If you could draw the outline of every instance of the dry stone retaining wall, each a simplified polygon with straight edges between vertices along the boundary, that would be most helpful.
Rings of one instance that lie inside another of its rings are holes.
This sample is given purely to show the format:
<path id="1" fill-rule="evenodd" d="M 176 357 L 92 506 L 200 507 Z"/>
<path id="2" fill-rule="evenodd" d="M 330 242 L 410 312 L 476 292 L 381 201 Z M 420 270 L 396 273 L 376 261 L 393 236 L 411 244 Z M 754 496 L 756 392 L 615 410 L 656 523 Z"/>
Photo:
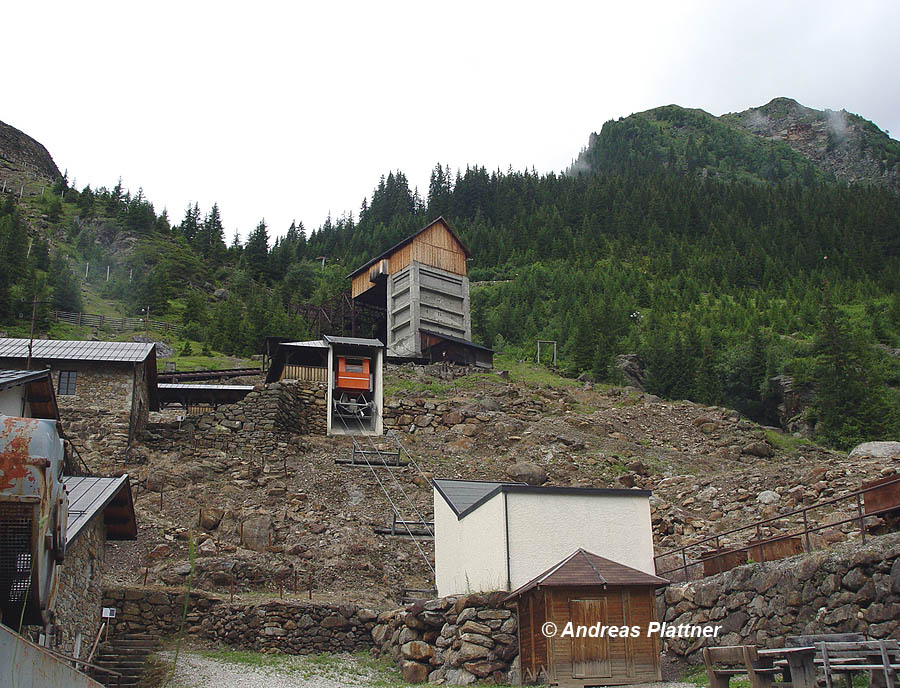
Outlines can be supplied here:
<path id="1" fill-rule="evenodd" d="M 706 579 L 668 587 L 657 598 L 659 617 L 672 624 L 722 625 L 717 645 L 753 644 L 763 647 L 783 646 L 785 635 L 858 632 L 873 638 L 900 638 L 900 533 L 871 538 L 867 545 L 844 545 L 829 551 L 817 552 L 774 562 L 745 565 Z M 705 644 L 703 640 L 672 639 L 667 641 L 667 651 L 694 661 L 700 661 L 698 650 Z"/>
<path id="2" fill-rule="evenodd" d="M 327 388 L 325 383 L 302 381 L 283 381 L 257 386 L 241 401 L 201 415 L 188 417 L 183 423 L 169 422 L 157 422 L 150 428 L 152 440 L 170 443 L 173 447 L 182 446 L 187 435 L 195 446 L 227 450 L 238 441 L 242 450 L 277 459 L 290 443 L 295 443 L 297 435 L 326 435 L 326 400 Z"/>
<path id="3" fill-rule="evenodd" d="M 380 654 L 391 656 L 399 664 L 404 680 L 414 683 L 427 681 L 466 686 L 479 680 L 500 683 L 515 680 L 518 670 L 518 651 L 517 620 L 514 612 L 502 606 L 507 592 L 447 597 L 416 603 L 405 608 L 381 614 L 371 636 Z"/>
<path id="4" fill-rule="evenodd" d="M 519 414 L 528 418 L 546 411 L 544 402 L 534 399 L 515 397 L 502 404 L 493 400 L 482 400 L 479 404 L 466 399 L 439 400 L 423 398 L 395 398 L 385 400 L 383 415 L 385 427 L 411 432 L 433 433 L 440 430 L 452 430 L 471 437 L 480 433 L 482 424 L 494 422 L 505 413 Z"/>
<path id="5" fill-rule="evenodd" d="M 86 655 L 101 623 L 100 611 L 103 594 L 104 556 L 106 528 L 102 517 L 94 517 L 67 549 L 65 559 L 58 571 L 59 580 L 56 601 L 56 623 L 60 630 L 59 643 L 53 648 L 68 655 L 74 655 L 77 636 L 81 635 L 81 655 Z"/>
<path id="6" fill-rule="evenodd" d="M 205 434 L 230 433 L 251 434 L 255 432 L 272 432 L 277 430 L 305 434 L 326 434 L 326 403 L 327 385 L 323 382 L 286 380 L 257 386 L 240 402 L 223 406 L 219 410 L 198 416 L 190 420 L 198 431 Z"/>
<path id="7" fill-rule="evenodd" d="M 204 592 L 191 591 L 184 631 L 191 635 L 247 649 L 277 651 L 292 654 L 303 654 L 325 652 L 352 652 L 372 649 L 371 635 L 378 613 L 351 604 L 335 605 L 275 600 L 257 604 L 231 603 Z M 180 589 L 123 587 L 105 591 L 103 604 L 118 609 L 110 633 L 146 633 L 162 636 L 175 634 L 180 628 L 185 601 L 185 591 Z"/>

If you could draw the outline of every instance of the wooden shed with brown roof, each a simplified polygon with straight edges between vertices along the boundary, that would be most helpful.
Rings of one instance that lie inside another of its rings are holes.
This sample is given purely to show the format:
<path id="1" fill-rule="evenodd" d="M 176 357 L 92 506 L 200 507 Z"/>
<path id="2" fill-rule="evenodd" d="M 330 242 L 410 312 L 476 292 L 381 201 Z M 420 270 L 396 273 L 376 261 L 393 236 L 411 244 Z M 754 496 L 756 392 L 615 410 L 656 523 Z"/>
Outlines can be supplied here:
<path id="1" fill-rule="evenodd" d="M 518 610 L 520 659 L 523 682 L 543 679 L 555 686 L 577 687 L 634 684 L 661 680 L 659 637 L 650 632 L 649 625 L 657 620 L 655 589 L 669 584 L 666 580 L 593 554 L 580 549 L 510 594 L 507 599 L 516 603 Z M 556 633 L 546 632 L 551 623 Z"/>

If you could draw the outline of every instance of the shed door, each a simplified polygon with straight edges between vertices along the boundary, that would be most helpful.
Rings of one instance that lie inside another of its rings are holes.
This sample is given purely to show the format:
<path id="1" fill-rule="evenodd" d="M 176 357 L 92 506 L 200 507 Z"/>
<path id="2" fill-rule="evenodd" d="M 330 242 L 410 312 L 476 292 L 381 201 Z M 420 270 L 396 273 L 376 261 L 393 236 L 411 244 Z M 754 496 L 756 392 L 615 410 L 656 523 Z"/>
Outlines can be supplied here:
<path id="1" fill-rule="evenodd" d="M 612 676 L 609 652 L 609 642 L 608 638 L 573 637 L 572 641 L 572 678 L 603 678 Z M 570 608 L 570 618 L 576 629 L 580 626 L 591 627 L 598 623 L 602 626 L 608 626 L 607 599 L 571 599 L 569 604 Z"/>

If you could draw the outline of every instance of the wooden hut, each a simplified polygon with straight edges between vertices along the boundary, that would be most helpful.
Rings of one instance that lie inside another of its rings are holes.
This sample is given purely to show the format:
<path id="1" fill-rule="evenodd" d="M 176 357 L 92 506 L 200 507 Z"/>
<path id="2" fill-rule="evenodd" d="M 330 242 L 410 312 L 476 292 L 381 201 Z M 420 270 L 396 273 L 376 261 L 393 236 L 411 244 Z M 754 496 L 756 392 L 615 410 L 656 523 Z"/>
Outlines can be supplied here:
<path id="1" fill-rule="evenodd" d="M 579 549 L 571 555 L 510 594 L 507 600 L 515 601 L 518 609 L 520 658 L 523 683 L 543 679 L 555 686 L 576 687 L 634 684 L 661 680 L 659 638 L 649 632 L 649 623 L 657 620 L 654 589 L 669 584 L 666 580 Z M 596 627 L 608 629 L 595 637 L 577 633 L 577 626 Z M 555 624 L 556 634 L 549 638 L 543 633 L 548 622 Z M 621 627 L 628 627 L 629 632 L 622 638 Z"/>

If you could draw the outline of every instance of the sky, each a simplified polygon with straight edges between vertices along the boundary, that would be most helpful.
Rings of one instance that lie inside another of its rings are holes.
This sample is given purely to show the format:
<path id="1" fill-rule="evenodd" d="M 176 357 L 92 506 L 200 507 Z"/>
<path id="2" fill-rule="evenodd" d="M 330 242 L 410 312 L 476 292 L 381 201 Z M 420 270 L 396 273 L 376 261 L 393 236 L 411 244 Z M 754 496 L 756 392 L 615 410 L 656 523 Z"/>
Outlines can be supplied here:
<path id="1" fill-rule="evenodd" d="M 478 164 L 490 170 L 533 169 L 541 173 L 563 170 L 605 121 L 671 103 L 719 114 L 744 110 L 785 95 L 815 109 L 847 109 L 900 136 L 899 40 L 900 2 L 793 1 L 539 2 L 443 2 L 202 2 L 194 0 L 143 2 L 7 2 L 0 18 L 4 75 L 0 93 L 0 119 L 40 141 L 77 186 L 114 186 L 119 176 L 133 193 L 141 187 L 158 212 L 166 208 L 172 223 L 180 221 L 188 204 L 198 203 L 203 213 L 218 202 L 229 243 L 236 229 L 244 237 L 264 218 L 271 237 L 283 235 L 294 219 L 315 230 L 328 217 L 357 212 L 383 175 L 400 169 L 424 197 L 436 162 L 455 170 Z"/>

